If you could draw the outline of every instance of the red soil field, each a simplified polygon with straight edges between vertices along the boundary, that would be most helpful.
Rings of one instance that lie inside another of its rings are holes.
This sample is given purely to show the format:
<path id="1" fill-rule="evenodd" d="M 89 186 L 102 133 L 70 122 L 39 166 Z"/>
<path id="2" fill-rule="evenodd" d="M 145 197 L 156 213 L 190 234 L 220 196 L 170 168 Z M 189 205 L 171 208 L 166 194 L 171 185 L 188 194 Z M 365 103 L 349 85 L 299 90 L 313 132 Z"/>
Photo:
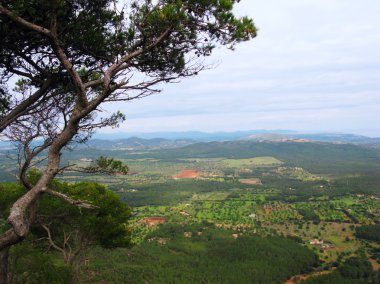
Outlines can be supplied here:
<path id="1" fill-rule="evenodd" d="M 183 179 L 191 179 L 199 177 L 201 174 L 195 170 L 182 170 L 178 175 L 174 176 L 174 178 Z"/>

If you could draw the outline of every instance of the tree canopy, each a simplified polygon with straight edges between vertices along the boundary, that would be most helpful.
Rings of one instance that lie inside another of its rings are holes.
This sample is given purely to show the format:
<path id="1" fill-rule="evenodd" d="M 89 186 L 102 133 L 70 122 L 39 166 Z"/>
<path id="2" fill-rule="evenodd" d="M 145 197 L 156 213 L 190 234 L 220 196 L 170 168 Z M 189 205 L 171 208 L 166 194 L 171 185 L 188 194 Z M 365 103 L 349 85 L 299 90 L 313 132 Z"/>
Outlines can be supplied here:
<path id="1" fill-rule="evenodd" d="M 82 182 L 71 185 L 54 180 L 50 186 L 56 191 L 71 197 L 74 200 L 84 200 L 92 205 L 92 209 L 80 209 L 74 204 L 69 204 L 61 200 L 48 195 L 42 196 L 36 209 L 34 220 L 31 230 L 33 237 L 29 245 L 33 244 L 38 248 L 44 248 L 44 250 L 54 250 L 61 254 L 65 264 L 77 271 L 81 263 L 81 259 L 88 248 L 95 245 L 105 248 L 126 247 L 130 246 L 130 230 L 128 224 L 131 213 L 130 208 L 121 200 L 119 196 L 101 184 L 90 182 Z M 0 219 L 6 215 L 13 202 L 25 192 L 25 187 L 13 184 L 0 186 Z M 40 178 L 41 174 L 35 171 L 31 171 L 29 177 L 33 184 Z M 3 224 L 0 228 L 1 232 L 7 227 Z"/>
<path id="2" fill-rule="evenodd" d="M 195 75 L 204 68 L 202 61 L 198 61 L 199 57 L 210 55 L 217 44 L 227 45 L 231 49 L 237 43 L 256 36 L 256 29 L 251 20 L 245 17 L 238 20 L 231 12 L 236 1 L 231 0 L 197 1 L 181 1 L 177 0 L 157 1 L 125 1 L 124 3 L 107 0 L 85 1 L 43 1 L 1 1 L 0 10 L 0 34 L 3 40 L 0 44 L 1 104 L 1 130 L 42 104 L 46 105 L 46 100 L 54 98 L 56 103 L 73 105 L 75 99 L 80 99 L 82 108 L 91 103 L 96 106 L 105 101 L 130 100 L 134 98 L 148 95 L 157 90 L 149 88 L 160 82 L 168 82 L 178 78 Z M 13 87 L 8 85 L 9 79 L 15 76 L 19 77 L 18 99 L 14 100 Z M 134 81 L 130 76 L 140 72 L 148 79 Z M 97 107 L 91 106 L 92 112 Z"/>
<path id="3" fill-rule="evenodd" d="M 142 0 L 126 1 L 98 0 L 35 0 L 31 1 L 17 0 L 1 0 L 0 6 L 0 133 L 17 144 L 19 151 L 19 179 L 28 190 L 12 205 L 7 221 L 12 227 L 0 237 L 0 253 L 22 240 L 28 233 L 33 220 L 33 211 L 42 195 L 46 193 L 81 207 L 89 207 L 85 202 L 74 202 L 70 197 L 51 188 L 51 183 L 55 176 L 66 168 L 60 164 L 61 150 L 72 143 L 86 141 L 97 128 L 108 126 L 117 126 L 126 116 L 119 112 L 106 116 L 101 106 L 107 103 L 134 100 L 159 92 L 161 84 L 173 82 L 182 78 L 196 75 L 206 67 L 203 58 L 211 54 L 216 46 L 223 45 L 233 49 L 237 43 L 256 37 L 256 29 L 252 20 L 246 17 L 238 18 L 233 14 L 233 6 L 240 0 L 210 0 L 206 1 L 182 0 Z M 41 153 L 47 153 L 46 166 L 36 184 L 29 183 L 26 177 L 27 170 L 37 163 Z"/>

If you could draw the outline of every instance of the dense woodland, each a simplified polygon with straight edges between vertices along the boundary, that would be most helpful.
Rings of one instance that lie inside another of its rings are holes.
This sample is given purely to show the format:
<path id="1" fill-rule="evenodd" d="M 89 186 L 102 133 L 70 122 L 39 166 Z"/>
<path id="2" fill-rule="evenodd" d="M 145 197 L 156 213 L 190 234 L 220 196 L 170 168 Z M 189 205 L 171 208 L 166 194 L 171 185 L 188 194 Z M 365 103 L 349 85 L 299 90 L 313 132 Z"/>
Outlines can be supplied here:
<path id="1" fill-rule="evenodd" d="M 148 236 L 148 239 L 154 238 L 151 242 L 147 242 L 131 250 L 128 261 L 123 266 L 119 263 L 121 255 L 110 252 L 106 254 L 106 258 L 102 261 L 98 260 L 87 269 L 91 270 L 95 267 L 106 274 L 108 269 L 106 264 L 109 260 L 116 271 L 113 276 L 109 275 L 114 283 L 239 283 L 255 283 L 278 283 L 287 279 L 296 274 L 309 272 L 319 264 L 318 258 L 313 252 L 290 239 L 276 236 L 264 238 L 256 236 L 247 236 L 236 239 L 232 239 L 229 231 L 214 228 L 210 223 L 202 226 L 196 225 L 189 226 L 165 225 L 153 234 Z M 93 277 L 86 280 L 90 283 L 99 283 L 103 280 Z M 184 236 L 184 232 L 192 233 L 192 237 L 188 238 Z M 160 245 L 160 240 L 167 240 L 167 245 Z"/>
<path id="2" fill-rule="evenodd" d="M 363 239 L 364 239 L 377 242 L 378 243 L 380 243 L 380 224 L 376 223 L 378 224 L 370 225 L 368 225 L 362 226 L 356 230 L 356 237 Z"/>

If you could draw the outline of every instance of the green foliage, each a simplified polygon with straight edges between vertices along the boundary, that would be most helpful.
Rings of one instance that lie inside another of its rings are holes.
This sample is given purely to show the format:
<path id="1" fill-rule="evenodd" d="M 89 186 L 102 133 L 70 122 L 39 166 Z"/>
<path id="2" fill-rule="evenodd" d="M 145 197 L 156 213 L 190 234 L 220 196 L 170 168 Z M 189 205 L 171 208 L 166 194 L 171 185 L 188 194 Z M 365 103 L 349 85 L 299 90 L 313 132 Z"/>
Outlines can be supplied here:
<path id="1" fill-rule="evenodd" d="M 354 279 L 367 278 L 372 272 L 372 266 L 370 262 L 367 259 L 359 257 L 352 257 L 348 259 L 347 259 L 343 265 L 339 266 L 338 270 L 341 275 L 345 278 Z"/>
<path id="2" fill-rule="evenodd" d="M 130 235 L 127 224 L 129 218 L 131 214 L 129 207 L 124 203 L 120 199 L 116 194 L 109 190 L 104 186 L 96 183 L 86 182 L 82 182 L 72 185 L 55 182 L 55 190 L 65 194 L 76 200 L 84 201 L 92 204 L 96 208 L 92 209 L 81 209 L 74 205 L 70 205 L 59 199 L 48 195 L 43 196 L 39 204 L 38 211 L 42 213 L 38 219 L 38 223 L 45 224 L 50 224 L 54 236 L 61 242 L 64 233 L 73 232 L 78 231 L 87 244 L 98 244 L 106 248 L 110 248 L 129 245 Z M 46 233 L 38 225 L 33 233 L 44 236 Z M 74 244 L 79 240 L 73 240 Z"/>
<path id="3" fill-rule="evenodd" d="M 138 58 L 138 67 L 140 71 L 152 74 L 165 74 L 182 73 L 186 74 L 185 63 L 185 55 L 191 51 L 198 56 L 205 56 L 210 55 L 216 44 L 218 42 L 231 48 L 238 42 L 244 41 L 256 36 L 256 29 L 251 19 L 245 18 L 237 19 L 232 12 L 233 4 L 237 1 L 197 1 L 189 0 L 185 1 L 177 0 L 169 0 L 167 1 L 161 1 L 156 4 L 152 1 L 133 1 L 131 4 L 130 18 L 132 23 L 122 38 L 127 38 L 131 47 L 137 44 L 142 36 L 146 39 L 155 38 L 165 30 L 171 29 L 170 36 L 159 45 L 148 51 Z"/>
<path id="4" fill-rule="evenodd" d="M 12 275 L 14 284 L 28 283 L 33 284 L 47 283 L 58 284 L 71 283 L 72 273 L 69 268 L 63 264 L 57 264 L 53 256 L 35 248 L 28 242 L 24 242 L 13 247 L 11 251 L 11 256 L 9 261 L 10 265 L 10 272 Z"/>
<path id="5" fill-rule="evenodd" d="M 62 35 L 61 40 L 65 47 L 70 47 L 77 52 L 82 52 L 91 51 L 96 56 L 100 57 L 109 55 L 111 52 L 111 46 L 107 47 L 107 43 L 111 44 L 112 40 L 111 33 L 107 26 L 115 25 L 114 14 L 108 9 L 111 1 L 77 1 L 73 2 L 61 1 L 48 1 L 44 0 L 26 1 L 20 0 L 18 1 L 3 1 L 2 5 L 12 11 L 15 16 L 19 16 L 38 25 L 45 27 L 50 27 L 48 14 L 55 10 L 57 11 L 58 33 Z M 50 44 L 41 38 L 33 42 L 24 42 L 34 48 L 34 44 L 38 44 L 40 49 Z M 19 40 L 13 43 L 7 41 L 3 43 L 19 48 L 22 47 Z M 9 29 L 14 26 L 7 21 L 5 21 L 2 31 Z M 16 36 L 14 33 L 9 33 L 6 38 L 20 39 L 23 35 Z M 19 31 L 21 27 L 17 27 L 15 32 Z"/>
<path id="6" fill-rule="evenodd" d="M 15 184 L 0 184 L 0 218 L 5 218 L 8 216 L 10 207 L 24 192 L 25 194 L 25 190 L 22 186 Z"/>
<path id="7" fill-rule="evenodd" d="M 123 162 L 115 159 L 102 156 L 100 156 L 93 164 L 85 168 L 81 169 L 85 172 L 92 173 L 113 174 L 118 173 L 127 174 L 129 169 L 128 170 L 128 166 L 123 164 Z"/>
<path id="8" fill-rule="evenodd" d="M 8 227 L 6 220 L 0 217 L 0 233 L 2 233 L 6 231 Z"/>
<path id="9" fill-rule="evenodd" d="M 247 141 L 230 141 L 228 142 L 221 142 L 199 143 L 176 149 L 158 150 L 140 154 L 130 154 L 128 158 L 151 158 L 165 160 L 193 158 L 212 158 L 243 159 L 266 156 L 270 156 L 285 162 L 288 166 L 301 167 L 313 173 L 333 174 L 337 175 L 345 173 L 380 173 L 379 153 L 378 149 L 350 144 L 312 143 L 293 143 L 277 142 L 263 143 Z"/>
<path id="10" fill-rule="evenodd" d="M 125 174 L 128 172 L 128 167 L 124 165 L 123 164 L 122 162 L 114 159 L 101 156 L 96 161 L 97 166 L 101 169 L 100 170 L 112 172 L 113 171 L 117 171 L 121 172 Z"/>
<path id="11" fill-rule="evenodd" d="M 120 200 L 119 196 L 109 190 L 104 186 L 96 183 L 86 182 L 71 184 L 64 183 L 54 180 L 49 187 L 58 192 L 66 195 L 75 200 L 91 203 L 95 209 L 81 209 L 74 205 L 69 204 L 54 196 L 44 194 L 39 201 L 35 221 L 31 229 L 32 234 L 37 240 L 27 239 L 21 245 L 17 245 L 11 252 L 12 259 L 11 264 L 11 270 L 15 277 L 15 283 L 70 283 L 71 273 L 65 265 L 57 266 L 52 259 L 52 255 L 45 252 L 51 248 L 50 244 L 46 241 L 47 233 L 42 225 L 50 229 L 52 241 L 58 246 L 74 256 L 70 259 L 64 259 L 67 264 L 72 265 L 76 257 L 82 254 L 91 245 L 98 245 L 104 248 L 126 247 L 130 245 L 130 231 L 128 227 L 128 221 L 131 215 L 129 207 Z M 3 218 L 7 216 L 9 208 L 25 191 L 21 186 L 12 184 L 0 184 L 0 228 L 1 232 L 5 231 L 8 227 Z M 41 175 L 39 171 L 33 170 L 28 173 L 28 180 L 33 184 L 37 182 Z"/>
<path id="12" fill-rule="evenodd" d="M 3 81 L 1 77 L 0 79 L 0 118 L 2 118 L 10 108 L 10 95 L 9 95 L 7 87 L 3 84 Z"/>
<path id="13" fill-rule="evenodd" d="M 380 243 L 380 224 L 376 224 L 372 225 L 364 225 L 360 227 L 356 228 L 356 231 L 355 236 L 358 238 L 364 239 L 377 242 L 378 243 Z"/>
<path id="14" fill-rule="evenodd" d="M 349 257 L 343 264 L 339 266 L 337 270 L 329 274 L 323 276 L 317 277 L 313 277 L 300 283 L 307 284 L 343 283 L 356 284 L 367 283 L 379 283 L 377 282 L 372 282 L 375 278 L 379 279 L 377 273 L 373 273 L 371 264 L 368 260 L 362 257 Z"/>
<path id="15" fill-rule="evenodd" d="M 298 211 L 304 218 L 304 219 L 308 221 L 312 221 L 316 223 L 317 225 L 320 221 L 320 218 L 314 211 L 309 209 L 310 208 L 302 208 L 298 209 Z"/>
<path id="16" fill-rule="evenodd" d="M 130 232 L 128 228 L 128 221 L 131 215 L 130 209 L 125 203 L 120 200 L 119 196 L 102 185 L 90 182 L 83 182 L 70 185 L 55 180 L 50 184 L 51 188 L 72 198 L 72 199 L 87 202 L 93 205 L 95 209 L 81 209 L 74 205 L 69 204 L 56 197 L 45 194 L 42 197 L 38 205 L 36 222 L 32 229 L 33 233 L 41 237 L 46 237 L 46 232 L 39 226 L 42 224 L 49 225 L 54 238 L 58 245 L 63 245 L 63 234 L 73 234 L 70 240 L 73 248 L 78 246 L 79 238 L 82 244 L 91 245 L 97 244 L 107 248 L 111 248 L 130 245 Z M 0 184 L 0 217 L 5 218 L 8 214 L 9 207 L 26 191 L 21 186 L 12 184 L 8 185 Z M 37 170 L 31 170 L 28 175 L 29 181 L 33 184 L 37 182 L 41 175 Z M 2 226 L 3 230 L 8 226 L 2 222 Z"/>
<path id="17" fill-rule="evenodd" d="M 222 230 L 206 224 L 181 226 L 177 225 L 165 225 L 150 237 L 157 237 L 152 241 L 133 248 L 128 258 L 124 257 L 125 251 L 114 251 L 107 253 L 100 251 L 94 251 L 94 261 L 83 275 L 85 283 L 173 283 L 281 283 L 295 274 L 308 272 L 319 263 L 314 253 L 308 249 L 289 239 L 276 236 L 264 238 L 256 236 L 240 236 L 236 240 L 231 237 L 231 231 Z M 165 245 L 160 245 L 156 242 L 161 238 L 167 241 Z M 192 232 L 192 238 L 186 238 L 183 232 Z M 94 268 L 98 273 L 96 277 L 91 277 Z M 113 267 L 113 274 L 108 273 L 109 267 Z M 202 232 L 201 236 L 197 232 Z M 97 258 L 102 255 L 102 259 Z"/>
<path id="18" fill-rule="evenodd" d="M 136 191 L 121 193 L 121 197 L 124 201 L 132 206 L 159 205 L 173 205 L 179 202 L 187 200 L 192 197 L 195 193 L 214 192 L 218 192 L 234 188 L 240 185 L 238 182 L 220 182 L 204 180 L 169 180 L 162 183 L 135 185 L 122 185 L 128 188 L 137 190 Z M 120 188 L 120 185 L 116 185 L 115 190 Z"/>
<path id="19" fill-rule="evenodd" d="M 0 184 L 0 233 L 2 233 L 9 229 L 9 225 L 7 224 L 6 219 L 9 214 L 10 207 L 25 191 L 25 189 L 21 186 L 14 184 Z"/>
<path id="20" fill-rule="evenodd" d="M 38 0 L 30 1 L 19 0 L 15 1 L 2 1 L 1 5 L 11 11 L 14 16 L 18 16 L 35 24 L 46 28 L 50 27 L 50 18 L 46 16 L 56 12 L 57 18 L 57 26 L 60 42 L 71 61 L 81 69 L 85 67 L 87 71 L 80 73 L 85 80 L 99 62 L 108 63 L 117 57 L 135 51 L 137 47 L 147 46 L 169 28 L 170 32 L 167 38 L 151 50 L 147 49 L 132 65 L 140 71 L 153 74 L 186 73 L 185 65 L 185 55 L 191 53 L 199 55 L 209 55 L 217 43 L 233 48 L 235 44 L 255 37 L 257 31 L 251 19 L 245 17 L 240 19 L 234 16 L 232 9 L 236 1 L 226 0 L 220 1 L 167 0 L 158 2 L 137 0 L 127 2 L 128 14 L 124 11 L 118 13 L 114 8 L 112 0 L 80 1 L 75 2 Z M 51 52 L 49 39 L 20 26 L 15 24 L 6 17 L 0 15 L 2 24 L 0 31 L 1 37 L 6 39 L 0 45 L 0 50 L 4 56 L 4 60 L 0 61 L 0 66 L 9 66 L 12 61 L 16 61 L 18 57 L 16 51 L 32 51 L 41 55 L 42 52 Z M 62 78 L 59 80 L 67 80 L 67 74 L 56 68 L 56 62 L 49 62 L 53 64 L 44 63 L 44 67 Z M 24 38 L 33 39 L 25 41 Z"/>

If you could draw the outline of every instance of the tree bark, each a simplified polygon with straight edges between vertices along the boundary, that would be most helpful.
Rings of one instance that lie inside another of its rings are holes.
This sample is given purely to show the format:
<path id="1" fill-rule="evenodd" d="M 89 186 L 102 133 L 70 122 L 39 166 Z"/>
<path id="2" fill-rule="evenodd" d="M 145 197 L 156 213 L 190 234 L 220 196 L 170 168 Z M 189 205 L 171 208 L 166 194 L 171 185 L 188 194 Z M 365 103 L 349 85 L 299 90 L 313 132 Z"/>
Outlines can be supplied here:
<path id="1" fill-rule="evenodd" d="M 1 250 L 0 251 L 0 284 L 7 284 L 8 282 L 8 263 L 9 251 L 9 247 L 6 247 Z"/>

